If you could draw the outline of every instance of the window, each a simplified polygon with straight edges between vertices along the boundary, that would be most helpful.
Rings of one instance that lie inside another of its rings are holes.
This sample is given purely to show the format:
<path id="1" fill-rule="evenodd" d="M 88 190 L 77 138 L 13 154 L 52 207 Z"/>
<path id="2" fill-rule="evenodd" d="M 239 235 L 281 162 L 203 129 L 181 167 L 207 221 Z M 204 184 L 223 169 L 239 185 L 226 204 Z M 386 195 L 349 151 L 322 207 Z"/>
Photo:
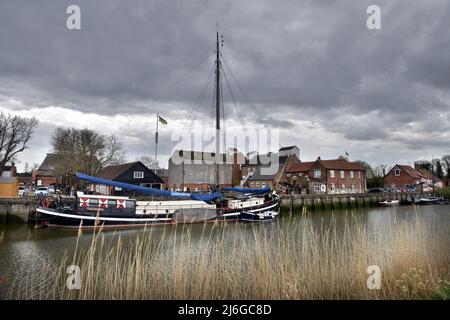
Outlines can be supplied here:
<path id="1" fill-rule="evenodd" d="M 345 178 L 345 172 L 346 171 L 342 170 L 340 172 L 340 178 Z"/>
<path id="2" fill-rule="evenodd" d="M 335 171 L 333 170 L 331 170 L 329 171 L 330 175 L 331 178 L 335 178 Z"/>
<path id="3" fill-rule="evenodd" d="M 333 194 L 336 190 L 335 184 L 333 183 L 332 182 L 330 189 Z"/>
<path id="4" fill-rule="evenodd" d="M 140 179 L 144 178 L 144 172 L 140 171 L 135 171 L 134 170 L 133 175 L 135 179 Z"/>
<path id="5" fill-rule="evenodd" d="M 358 171 L 358 178 L 361 178 L 361 171 Z"/>
<path id="6" fill-rule="evenodd" d="M 99 200 L 95 198 L 90 198 L 89 201 L 89 206 L 93 207 L 97 207 L 99 204 Z"/>
<path id="7" fill-rule="evenodd" d="M 394 172 L 395 177 L 396 176 L 400 176 L 400 169 L 395 169 Z"/>
<path id="8" fill-rule="evenodd" d="M 351 186 L 351 193 L 355 193 L 356 189 L 355 191 L 355 186 L 353 183 Z"/>
<path id="9" fill-rule="evenodd" d="M 126 200 L 126 208 L 135 208 L 135 201 L 130 200 Z"/>
<path id="10" fill-rule="evenodd" d="M 287 173 L 287 177 L 291 177 L 291 174 L 289 173 Z"/>
<path id="11" fill-rule="evenodd" d="M 314 178 L 321 178 L 321 169 L 315 169 L 314 172 Z"/>
<path id="12" fill-rule="evenodd" d="M 319 183 L 315 183 L 314 186 L 314 191 L 317 192 L 321 192 L 321 184 Z"/>
<path id="13" fill-rule="evenodd" d="M 346 191 L 346 189 L 345 184 L 342 184 L 341 187 L 341 193 L 345 193 Z"/>
<path id="14" fill-rule="evenodd" d="M 298 173 L 298 176 L 301 177 L 303 176 L 303 173 Z"/>
<path id="15" fill-rule="evenodd" d="M 354 177 L 354 171 L 350 171 L 350 178 L 353 179 Z"/>
<path id="16" fill-rule="evenodd" d="M 117 202 L 118 201 L 114 200 L 109 199 L 108 202 L 108 207 L 113 207 L 113 208 L 117 207 Z"/>

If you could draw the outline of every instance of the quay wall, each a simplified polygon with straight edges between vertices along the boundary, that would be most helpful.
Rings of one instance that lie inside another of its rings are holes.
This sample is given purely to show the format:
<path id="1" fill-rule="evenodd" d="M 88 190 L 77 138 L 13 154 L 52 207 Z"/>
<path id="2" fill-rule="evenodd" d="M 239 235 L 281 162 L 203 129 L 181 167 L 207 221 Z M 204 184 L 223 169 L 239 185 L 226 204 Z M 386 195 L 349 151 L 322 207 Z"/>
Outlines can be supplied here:
<path id="1" fill-rule="evenodd" d="M 388 198 L 395 200 L 399 200 L 400 204 L 404 204 L 411 200 L 432 195 L 431 193 L 421 192 L 413 192 L 411 193 L 377 193 L 355 194 L 337 194 L 333 195 L 327 194 L 288 195 L 283 196 L 282 199 L 281 206 L 282 212 L 291 212 L 289 213 L 299 212 L 304 208 L 310 211 L 343 209 L 354 208 L 358 208 L 379 206 L 379 202 L 381 202 Z"/>
<path id="2" fill-rule="evenodd" d="M 34 213 L 38 204 L 37 198 L 12 198 L 10 199 L 0 199 L 0 223 L 27 223 L 29 217 L 31 213 Z"/>

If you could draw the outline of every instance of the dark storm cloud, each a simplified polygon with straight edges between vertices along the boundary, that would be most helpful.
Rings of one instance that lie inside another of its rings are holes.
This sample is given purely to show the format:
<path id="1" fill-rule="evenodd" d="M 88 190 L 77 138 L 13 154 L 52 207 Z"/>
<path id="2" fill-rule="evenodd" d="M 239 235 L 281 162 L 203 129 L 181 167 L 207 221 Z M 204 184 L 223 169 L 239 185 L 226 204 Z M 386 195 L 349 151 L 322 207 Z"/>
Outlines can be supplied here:
<path id="1" fill-rule="evenodd" d="M 143 1 L 77 0 L 82 10 L 82 31 L 66 30 L 66 8 L 73 1 L 40 1 L 0 0 L 0 94 L 22 101 L 25 109 L 28 104 L 39 107 L 55 105 L 97 114 L 144 113 L 161 112 L 161 105 L 177 105 L 176 110 L 164 108 L 165 117 L 181 119 L 188 115 L 212 70 L 216 20 L 220 17 L 220 28 L 225 37 L 224 68 L 241 109 L 240 115 L 249 125 L 256 123 L 293 130 L 298 121 L 314 121 L 328 130 L 352 141 L 372 141 L 392 138 L 398 131 L 411 136 L 406 145 L 412 149 L 417 135 L 435 132 L 449 132 L 450 102 L 448 91 L 450 87 L 450 7 L 448 2 L 436 0 L 406 1 L 375 1 L 382 8 L 382 30 L 369 31 L 366 27 L 366 9 L 373 1 L 344 0 L 340 1 L 207 1 L 201 0 Z M 212 94 L 210 89 L 196 112 L 198 117 L 211 115 Z M 228 66 L 251 102 L 251 109 L 228 71 Z M 226 95 L 227 106 L 232 109 L 232 100 Z M 229 91 L 224 82 L 225 95 Z"/>

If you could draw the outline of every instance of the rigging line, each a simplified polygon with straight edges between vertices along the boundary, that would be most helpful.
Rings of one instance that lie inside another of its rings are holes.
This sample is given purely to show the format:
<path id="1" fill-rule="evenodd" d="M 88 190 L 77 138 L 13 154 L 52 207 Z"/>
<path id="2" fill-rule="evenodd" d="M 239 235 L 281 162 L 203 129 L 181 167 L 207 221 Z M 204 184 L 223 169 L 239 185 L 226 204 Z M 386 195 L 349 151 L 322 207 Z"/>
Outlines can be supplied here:
<path id="1" fill-rule="evenodd" d="M 210 85 L 212 82 L 214 71 L 211 72 L 212 77 L 210 78 L 201 98 L 193 113 L 192 114 L 189 130 L 189 133 L 192 129 L 194 124 L 195 118 L 196 115 L 198 110 L 202 105 L 204 100 L 205 100 L 207 93 L 209 90 Z"/>
<path id="2" fill-rule="evenodd" d="M 238 116 L 238 118 L 245 134 L 246 136 L 247 134 L 247 129 L 245 124 L 242 118 L 241 117 L 237 102 L 231 88 L 231 86 L 229 82 L 225 72 L 223 72 L 230 95 L 232 99 L 235 110 Z"/>
<path id="3" fill-rule="evenodd" d="M 205 83 L 200 93 L 195 102 L 192 106 L 190 114 L 188 118 L 185 122 L 183 127 L 182 132 L 185 131 L 186 128 L 189 122 L 191 122 L 190 127 L 188 131 L 192 130 L 192 125 L 193 121 L 192 120 L 198 108 L 201 104 L 206 95 L 206 92 L 208 92 L 208 89 L 211 83 L 213 78 L 214 77 L 210 76 L 214 74 L 214 68 L 212 68 L 212 70 L 208 75 L 206 79 Z M 166 165 L 170 157 L 166 158 L 163 164 L 162 169 Z M 188 119 L 191 118 L 191 120 Z"/>
<path id="4" fill-rule="evenodd" d="M 249 106 L 255 114 L 256 115 L 258 114 L 253 106 L 250 102 L 247 96 L 237 81 L 232 72 L 231 69 L 223 56 L 222 55 L 222 59 L 227 69 L 236 85 L 247 102 Z M 277 140 L 277 145 L 278 143 L 279 147 L 283 147 L 282 146 L 276 137 L 273 138 L 276 140 Z"/>
<path id="5" fill-rule="evenodd" d="M 184 74 L 173 83 L 165 90 L 160 94 L 157 97 L 153 102 L 154 103 L 159 102 L 160 99 L 169 91 L 177 85 L 188 76 L 195 70 L 208 60 L 216 51 L 214 50 L 211 52 L 196 65 L 186 73 Z M 123 125 L 112 134 L 113 135 L 120 132 L 121 131 L 129 125 L 132 120 L 133 119 L 130 119 L 126 121 L 124 125 Z"/>
<path id="6" fill-rule="evenodd" d="M 188 119 L 186 119 L 185 123 L 182 130 L 183 132 L 186 128 L 188 123 L 190 124 L 190 128 L 192 127 L 191 122 L 198 108 L 201 104 L 203 100 L 212 79 L 211 74 L 212 76 L 213 72 L 209 73 L 208 72 L 208 76 L 202 89 L 201 90 L 199 95 L 192 106 Z"/>
<path id="7" fill-rule="evenodd" d="M 210 53 L 196 65 L 172 84 L 172 85 L 158 96 L 155 100 L 155 102 L 159 101 L 160 97 L 161 99 L 163 95 L 169 91 L 174 87 L 188 76 L 199 67 L 214 54 L 215 54 L 215 50 L 214 50 Z"/>
<path id="8" fill-rule="evenodd" d="M 211 73 L 209 73 L 205 83 L 200 94 L 197 98 L 195 104 L 192 105 L 191 111 L 189 117 L 185 122 L 184 126 L 183 127 L 182 132 L 185 131 L 187 125 L 191 120 L 191 123 L 190 127 L 188 131 L 190 131 L 192 128 L 193 121 L 192 120 L 195 114 L 198 107 L 202 102 L 213 77 L 210 77 Z M 161 168 L 165 168 L 164 167 L 167 163 L 170 157 L 169 155 L 169 158 L 166 158 Z M 202 92 L 203 90 L 203 97 L 201 96 Z M 190 121 L 189 119 L 190 117 L 191 119 Z"/>

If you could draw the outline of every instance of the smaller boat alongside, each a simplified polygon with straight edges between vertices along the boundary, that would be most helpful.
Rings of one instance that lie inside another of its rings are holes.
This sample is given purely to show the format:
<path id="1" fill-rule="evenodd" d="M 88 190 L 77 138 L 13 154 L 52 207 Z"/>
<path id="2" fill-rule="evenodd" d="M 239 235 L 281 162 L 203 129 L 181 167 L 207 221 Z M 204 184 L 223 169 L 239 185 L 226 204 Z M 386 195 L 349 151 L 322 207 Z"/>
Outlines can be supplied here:
<path id="1" fill-rule="evenodd" d="M 275 220 L 279 214 L 278 211 L 271 211 L 257 212 L 250 210 L 248 211 L 242 211 L 241 213 L 240 220 L 243 222 L 266 222 Z"/>
<path id="2" fill-rule="evenodd" d="M 385 200 L 381 202 L 378 203 L 382 206 L 398 206 L 400 202 L 399 200 L 394 200 L 389 199 Z"/>

